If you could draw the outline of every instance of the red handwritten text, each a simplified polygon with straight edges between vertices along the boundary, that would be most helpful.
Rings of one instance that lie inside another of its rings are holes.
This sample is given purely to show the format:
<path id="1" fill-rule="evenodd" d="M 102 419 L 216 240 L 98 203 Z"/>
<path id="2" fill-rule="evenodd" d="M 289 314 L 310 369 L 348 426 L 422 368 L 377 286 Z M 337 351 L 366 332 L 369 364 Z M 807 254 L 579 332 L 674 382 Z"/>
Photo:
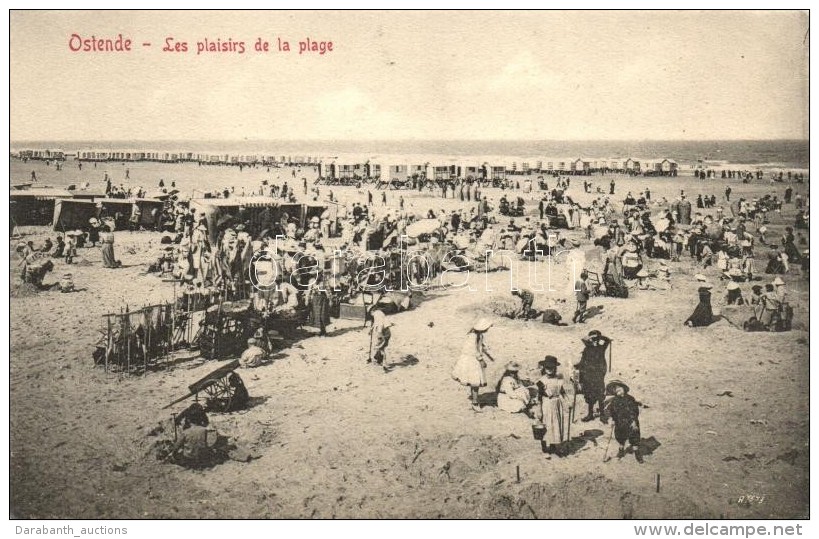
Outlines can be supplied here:
<path id="1" fill-rule="evenodd" d="M 75 33 L 69 38 L 69 49 L 73 52 L 127 52 L 131 51 L 132 41 L 130 38 L 124 38 L 122 34 L 118 34 L 115 38 L 98 38 L 94 35 L 85 38 Z"/>

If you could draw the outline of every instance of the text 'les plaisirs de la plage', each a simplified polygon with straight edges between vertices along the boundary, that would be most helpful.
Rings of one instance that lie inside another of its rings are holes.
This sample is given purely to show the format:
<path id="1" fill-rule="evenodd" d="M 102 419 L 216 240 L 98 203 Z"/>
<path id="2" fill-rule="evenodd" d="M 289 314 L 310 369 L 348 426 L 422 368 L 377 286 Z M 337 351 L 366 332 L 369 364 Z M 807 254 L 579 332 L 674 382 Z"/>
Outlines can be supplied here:
<path id="1" fill-rule="evenodd" d="M 278 52 L 296 52 L 300 55 L 313 53 L 323 55 L 334 50 L 333 41 L 315 40 L 308 37 L 291 47 L 290 42 L 279 37 L 271 42 L 260 37 L 255 40 L 251 49 L 244 41 L 235 40 L 231 38 L 224 40 L 220 38 L 213 39 L 205 38 L 196 42 L 195 46 L 186 41 L 170 36 L 163 41 L 162 52 L 185 53 L 195 51 L 197 55 L 212 53 L 233 53 L 242 54 L 251 51 L 263 53 Z M 131 52 L 134 48 L 134 41 L 129 37 L 124 37 L 121 33 L 113 38 L 98 37 L 94 35 L 85 37 L 72 33 L 68 42 L 69 50 L 73 52 Z M 141 42 L 143 48 L 151 48 L 151 42 Z"/>

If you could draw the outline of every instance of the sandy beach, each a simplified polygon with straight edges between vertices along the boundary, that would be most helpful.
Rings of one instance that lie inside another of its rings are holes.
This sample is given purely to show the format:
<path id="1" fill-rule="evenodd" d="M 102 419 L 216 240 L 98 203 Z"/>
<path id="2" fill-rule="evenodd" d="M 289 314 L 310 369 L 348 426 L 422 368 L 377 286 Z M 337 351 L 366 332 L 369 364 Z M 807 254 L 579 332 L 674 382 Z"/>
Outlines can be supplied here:
<path id="1" fill-rule="evenodd" d="M 724 320 L 704 329 L 682 326 L 697 302 L 696 272 L 718 284 L 717 270 L 696 268 L 689 257 L 671 264 L 673 290 L 631 290 L 629 299 L 591 298 L 598 313 L 583 325 L 559 327 L 494 317 L 485 307 L 490 298 L 509 293 L 509 272 L 469 275 L 478 292 L 449 288 L 425 291 L 414 309 L 389 317 L 395 324 L 386 373 L 366 365 L 368 334 L 357 321 L 335 320 L 327 338 L 309 335 L 276 353 L 273 364 L 240 372 L 253 400 L 248 411 L 210 416 L 218 432 L 238 439 L 256 457 L 248 463 L 230 461 L 207 470 L 193 471 L 156 461 L 149 432 L 186 403 L 164 411 L 162 407 L 186 393 L 188 385 L 219 365 L 181 352 L 169 368 L 141 376 L 124 376 L 94 368 L 91 353 L 102 335 L 104 313 L 173 298 L 173 285 L 144 272 L 160 251 L 158 232 L 116 232 L 115 248 L 123 268 L 104 269 L 99 248 L 79 249 L 78 263 L 70 267 L 79 293 L 28 293 L 20 288 L 13 254 L 11 272 L 11 513 L 20 518 L 736 518 L 800 518 L 809 515 L 808 278 L 795 266 L 784 277 L 795 314 L 793 332 L 748 334 Z M 635 397 L 642 403 L 641 426 L 648 453 L 642 466 L 631 457 L 602 462 L 610 429 L 596 420 L 571 426 L 577 449 L 569 457 L 545 460 L 526 417 L 487 406 L 481 414 L 470 410 L 467 390 L 451 379 L 450 372 L 470 324 L 479 316 L 490 316 L 496 324 L 486 337 L 498 360 L 487 368 L 490 391 L 507 360 L 521 363 L 524 378 L 536 379 L 536 363 L 547 353 L 559 357 L 563 369 L 580 358 L 581 337 L 594 328 L 613 338 L 613 375 L 628 381 Z M 289 183 L 303 200 L 300 178 L 316 179 L 313 169 L 245 169 L 147 163 L 65 164 L 60 172 L 42 163 L 11 161 L 11 183 L 27 182 L 33 169 L 41 185 L 65 186 L 85 182 L 101 187 L 106 170 L 115 185 L 126 182 L 152 191 L 160 178 L 175 182 L 182 195 L 232 185 L 250 195 L 262 182 Z M 764 181 L 699 180 L 687 175 L 676 178 L 616 177 L 616 200 L 650 187 L 653 200 L 714 193 L 722 205 L 724 187 L 730 184 L 733 197 L 782 196 L 785 186 Z M 427 192 L 389 191 L 386 207 L 374 190 L 376 215 L 404 196 L 409 211 L 447 210 L 466 204 Z M 367 188 L 320 186 L 322 200 L 330 189 L 342 203 L 366 202 Z M 770 219 L 768 238 L 777 240 L 796 215 L 792 203 Z M 22 239 L 40 243 L 55 233 L 46 227 L 22 227 Z M 591 200 L 577 176 L 567 194 L 584 204 Z M 535 308 L 566 297 L 562 291 L 536 293 Z M 724 285 L 716 284 L 713 302 L 716 312 L 723 306 Z M 68 267 L 59 260 L 46 282 L 56 281 Z M 565 320 L 571 320 L 572 300 L 556 305 Z M 531 262 L 515 261 L 514 274 L 526 276 Z M 756 251 L 757 272 L 765 268 L 765 249 Z M 594 184 L 606 188 L 611 177 L 591 176 Z M 492 202 L 505 193 L 498 189 L 485 190 Z M 505 192 L 531 201 L 537 193 Z M 739 503 L 746 496 L 762 496 L 760 503 Z M 795 193 L 807 194 L 807 184 L 793 185 Z M 527 215 L 535 215 L 537 203 L 527 202 Z M 760 284 L 773 278 L 759 274 Z"/>

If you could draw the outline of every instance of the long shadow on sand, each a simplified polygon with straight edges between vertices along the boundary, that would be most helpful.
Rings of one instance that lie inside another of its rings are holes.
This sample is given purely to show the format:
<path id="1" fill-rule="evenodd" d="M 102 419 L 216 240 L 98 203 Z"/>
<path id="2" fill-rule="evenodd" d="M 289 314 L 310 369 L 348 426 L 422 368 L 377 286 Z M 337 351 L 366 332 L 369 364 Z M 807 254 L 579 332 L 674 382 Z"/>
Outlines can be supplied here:
<path id="1" fill-rule="evenodd" d="M 384 365 L 384 372 L 388 373 L 397 368 L 407 367 L 415 365 L 419 362 L 418 358 L 412 355 L 407 355 L 402 357 L 400 361 Z"/>
<path id="2" fill-rule="evenodd" d="M 640 443 L 640 452 L 642 456 L 647 456 L 653 454 L 656 449 L 663 445 L 653 436 L 647 438 L 641 438 Z"/>
<path id="3" fill-rule="evenodd" d="M 362 331 L 363 327 L 361 326 L 351 326 L 353 327 L 340 328 L 327 333 L 327 337 L 335 337 L 343 335 L 352 332 L 358 332 Z"/>
<path id="4" fill-rule="evenodd" d="M 478 403 L 480 407 L 497 407 L 497 391 L 492 391 L 490 392 L 480 393 L 478 397 Z"/>
<path id="5" fill-rule="evenodd" d="M 602 313 L 604 309 L 603 306 L 593 306 L 586 310 L 583 318 L 586 320 L 590 319 Z"/>
<path id="6" fill-rule="evenodd" d="M 577 453 L 590 445 L 594 447 L 598 446 L 597 438 L 603 435 L 603 431 L 599 429 L 589 429 L 587 430 L 579 430 L 577 435 L 565 443 L 563 447 L 564 455 L 568 456 Z"/>

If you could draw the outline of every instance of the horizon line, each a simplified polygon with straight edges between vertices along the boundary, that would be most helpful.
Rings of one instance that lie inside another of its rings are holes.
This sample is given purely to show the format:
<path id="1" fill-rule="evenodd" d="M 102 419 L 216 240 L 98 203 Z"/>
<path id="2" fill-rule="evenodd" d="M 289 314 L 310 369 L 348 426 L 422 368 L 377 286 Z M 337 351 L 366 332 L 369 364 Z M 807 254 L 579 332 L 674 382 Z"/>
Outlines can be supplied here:
<path id="1" fill-rule="evenodd" d="M 348 139 L 336 138 L 239 138 L 211 138 L 207 139 L 195 138 L 159 138 L 155 139 L 89 138 L 21 139 L 13 140 L 9 139 L 10 144 L 30 142 L 85 142 L 89 141 L 126 142 L 177 142 L 181 141 L 194 142 L 528 142 L 633 142 L 763 142 L 776 141 L 809 142 L 811 138 L 776 138 L 654 138 L 590 139 L 567 138 L 563 139 L 547 138 L 543 139 L 481 138 L 355 138 Z"/>

